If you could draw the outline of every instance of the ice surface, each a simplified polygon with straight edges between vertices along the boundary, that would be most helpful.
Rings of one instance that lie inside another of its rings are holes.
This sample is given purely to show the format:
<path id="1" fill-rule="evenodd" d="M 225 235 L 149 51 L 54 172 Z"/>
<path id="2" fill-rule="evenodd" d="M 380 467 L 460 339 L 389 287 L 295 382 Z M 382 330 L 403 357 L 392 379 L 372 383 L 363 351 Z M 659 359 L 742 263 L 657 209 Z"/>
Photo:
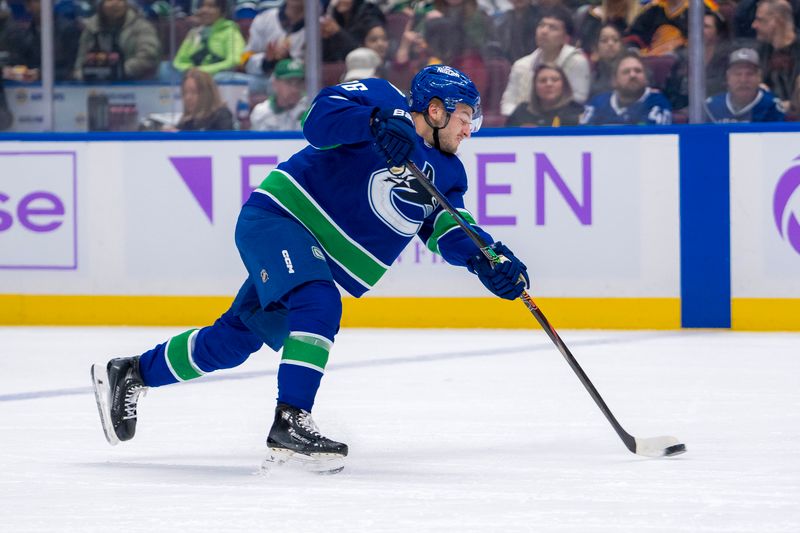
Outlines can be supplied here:
<path id="1" fill-rule="evenodd" d="M 314 413 L 323 432 L 350 445 L 351 454 L 342 473 L 328 477 L 282 468 L 268 477 L 257 476 L 276 394 L 277 355 L 265 348 L 237 369 L 222 371 L 197 382 L 150 390 L 140 403 L 138 432 L 134 441 L 111 448 L 104 440 L 90 387 L 89 364 L 109 357 L 139 353 L 181 330 L 168 328 L 0 328 L 0 531 L 168 531 L 371 532 L 394 531 L 557 532 L 799 532 L 800 521 L 800 334 L 763 334 L 722 331 L 631 332 L 559 332 L 626 430 L 638 438 L 673 434 L 688 446 L 688 453 L 671 459 L 646 459 L 628 452 L 555 348 L 541 331 L 345 330 L 338 336 Z"/>

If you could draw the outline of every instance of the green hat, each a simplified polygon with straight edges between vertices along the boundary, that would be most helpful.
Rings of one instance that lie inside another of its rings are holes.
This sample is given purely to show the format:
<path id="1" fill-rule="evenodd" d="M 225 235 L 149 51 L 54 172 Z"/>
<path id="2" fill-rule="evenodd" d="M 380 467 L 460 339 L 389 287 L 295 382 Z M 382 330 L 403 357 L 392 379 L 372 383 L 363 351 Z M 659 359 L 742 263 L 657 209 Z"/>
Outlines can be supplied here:
<path id="1" fill-rule="evenodd" d="M 276 79 L 304 78 L 305 76 L 303 63 L 297 60 L 291 59 L 281 59 L 275 66 L 273 74 Z"/>

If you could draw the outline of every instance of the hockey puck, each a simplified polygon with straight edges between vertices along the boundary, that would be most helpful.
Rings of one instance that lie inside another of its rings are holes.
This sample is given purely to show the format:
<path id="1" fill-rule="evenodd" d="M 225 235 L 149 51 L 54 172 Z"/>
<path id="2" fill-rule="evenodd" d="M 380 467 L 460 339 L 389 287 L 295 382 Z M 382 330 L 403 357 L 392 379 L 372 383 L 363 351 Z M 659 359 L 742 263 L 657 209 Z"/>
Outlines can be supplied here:
<path id="1" fill-rule="evenodd" d="M 681 454 L 686 452 L 686 447 L 683 443 L 679 443 L 665 448 L 664 452 L 664 456 L 669 457 Z"/>

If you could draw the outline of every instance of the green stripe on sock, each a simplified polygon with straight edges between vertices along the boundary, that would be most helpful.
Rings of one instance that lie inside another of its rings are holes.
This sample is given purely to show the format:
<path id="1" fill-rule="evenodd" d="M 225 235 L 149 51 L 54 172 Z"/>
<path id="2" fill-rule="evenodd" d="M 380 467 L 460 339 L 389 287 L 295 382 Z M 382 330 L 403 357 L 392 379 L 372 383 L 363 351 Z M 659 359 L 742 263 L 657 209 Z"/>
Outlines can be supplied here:
<path id="1" fill-rule="evenodd" d="M 326 366 L 329 354 L 331 343 L 314 337 L 299 335 L 290 335 L 285 341 L 282 354 L 282 362 L 290 363 L 294 361 L 302 362 L 317 368 L 322 372 Z"/>
<path id="2" fill-rule="evenodd" d="M 388 266 L 383 264 L 360 247 L 330 220 L 326 214 L 311 200 L 307 193 L 286 174 L 279 171 L 272 171 L 261 184 L 259 188 L 268 193 L 304 225 L 320 243 L 328 254 L 352 276 L 369 289 L 388 271 Z"/>
<path id="3" fill-rule="evenodd" d="M 166 351 L 166 356 L 168 365 L 178 379 L 184 381 L 197 378 L 203 375 L 192 365 L 190 350 L 189 341 L 192 334 L 198 330 L 192 329 L 178 335 L 169 340 Z"/>
<path id="4" fill-rule="evenodd" d="M 438 240 L 449 230 L 458 225 L 453 216 L 444 210 L 437 218 L 434 224 L 433 232 L 426 242 L 426 246 L 433 252 L 439 254 Z M 465 209 L 456 209 L 468 223 L 472 225 L 477 224 L 471 213 Z"/>

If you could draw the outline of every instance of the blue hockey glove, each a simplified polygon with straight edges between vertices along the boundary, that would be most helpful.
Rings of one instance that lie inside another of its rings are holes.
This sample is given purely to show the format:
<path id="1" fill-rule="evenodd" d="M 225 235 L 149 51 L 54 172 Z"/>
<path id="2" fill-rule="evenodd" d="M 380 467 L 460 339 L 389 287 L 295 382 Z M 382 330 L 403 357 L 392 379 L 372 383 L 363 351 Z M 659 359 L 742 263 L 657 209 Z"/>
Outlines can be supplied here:
<path id="1" fill-rule="evenodd" d="M 371 120 L 371 131 L 375 139 L 375 150 L 393 167 L 401 167 L 405 165 L 412 153 L 417 139 L 417 135 L 413 121 L 409 113 L 402 109 L 386 109 L 376 109 Z"/>
<path id="2" fill-rule="evenodd" d="M 482 283 L 494 294 L 504 299 L 513 300 L 520 296 L 523 290 L 530 286 L 530 281 L 525 264 L 515 257 L 511 250 L 500 242 L 492 244 L 492 248 L 501 259 L 499 263 L 493 263 L 481 253 L 467 261 L 467 267 L 472 273 L 476 274 Z M 521 275 L 524 279 L 524 284 L 520 277 Z"/>

